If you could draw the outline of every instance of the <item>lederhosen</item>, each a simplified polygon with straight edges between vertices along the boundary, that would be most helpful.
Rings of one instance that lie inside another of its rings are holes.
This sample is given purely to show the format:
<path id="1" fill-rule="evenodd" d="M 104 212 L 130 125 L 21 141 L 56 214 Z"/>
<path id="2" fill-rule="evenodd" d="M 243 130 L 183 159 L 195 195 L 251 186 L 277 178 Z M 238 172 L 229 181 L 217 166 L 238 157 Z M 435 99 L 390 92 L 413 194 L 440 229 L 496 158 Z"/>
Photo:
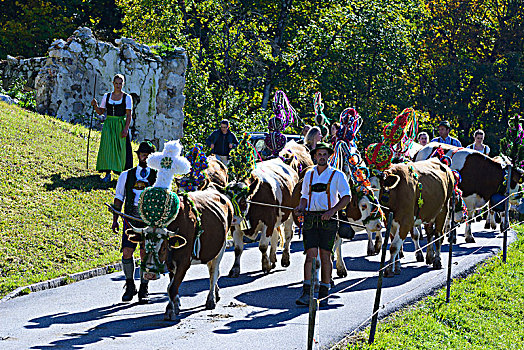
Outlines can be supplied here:
<path id="1" fill-rule="evenodd" d="M 142 181 L 137 181 L 136 171 L 137 167 L 128 170 L 125 186 L 124 213 L 137 217 L 140 217 L 137 206 L 134 205 L 136 193 L 132 190 L 142 190 L 153 185 L 155 183 L 157 175 L 157 170 L 151 169 L 146 182 Z M 135 249 L 137 244 L 128 240 L 128 236 L 125 233 L 130 224 L 135 227 L 141 228 L 146 226 L 143 223 L 128 219 L 124 219 L 122 239 L 122 248 L 127 247 Z"/>
<path id="2" fill-rule="evenodd" d="M 330 185 L 336 171 L 333 169 L 327 184 L 321 183 L 312 184 L 315 167 L 311 172 L 309 188 L 308 208 L 304 216 L 303 237 L 304 249 L 307 250 L 311 248 L 320 248 L 325 250 L 332 251 L 337 231 L 338 231 L 338 222 L 335 220 L 322 220 L 321 216 L 328 210 L 331 209 Z M 309 209 L 311 204 L 312 192 L 321 192 L 326 193 L 328 201 L 328 209 L 321 211 L 310 211 Z"/>
<path id="3" fill-rule="evenodd" d="M 106 93 L 106 111 L 107 115 L 116 116 L 126 116 L 126 104 L 127 94 L 122 92 L 122 99 L 121 103 L 117 104 L 110 104 L 109 101 L 112 93 Z M 131 143 L 130 138 L 130 131 L 126 138 L 126 154 L 124 170 L 132 169 L 133 165 L 133 159 Z"/>

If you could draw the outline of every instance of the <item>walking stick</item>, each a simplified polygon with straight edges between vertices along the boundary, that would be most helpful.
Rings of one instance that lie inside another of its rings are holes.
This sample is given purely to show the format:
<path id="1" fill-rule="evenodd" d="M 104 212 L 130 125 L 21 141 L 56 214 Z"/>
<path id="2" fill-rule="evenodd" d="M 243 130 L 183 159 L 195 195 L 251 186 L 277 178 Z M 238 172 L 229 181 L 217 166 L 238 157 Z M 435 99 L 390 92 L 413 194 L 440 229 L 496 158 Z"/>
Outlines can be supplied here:
<path id="1" fill-rule="evenodd" d="M 87 144 L 86 161 L 86 169 L 89 169 L 89 157 L 90 139 L 90 135 L 92 126 L 93 114 L 96 113 L 96 109 L 94 107 L 94 110 L 92 114 L 91 114 L 89 127 Z M 93 98 L 95 98 L 96 90 L 96 82 L 97 76 L 95 75 L 94 87 L 93 92 Z"/>

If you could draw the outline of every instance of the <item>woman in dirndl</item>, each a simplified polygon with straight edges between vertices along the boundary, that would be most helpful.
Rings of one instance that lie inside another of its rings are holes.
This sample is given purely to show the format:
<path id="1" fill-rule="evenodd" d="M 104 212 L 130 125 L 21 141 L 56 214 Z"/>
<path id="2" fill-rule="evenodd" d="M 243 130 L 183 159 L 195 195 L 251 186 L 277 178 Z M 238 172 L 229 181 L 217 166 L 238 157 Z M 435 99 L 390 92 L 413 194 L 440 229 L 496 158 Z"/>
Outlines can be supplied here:
<path id="1" fill-rule="evenodd" d="M 125 79 L 123 75 L 118 74 L 113 77 L 114 91 L 104 95 L 99 106 L 95 98 L 91 103 L 97 114 L 101 115 L 107 112 L 106 120 L 103 125 L 99 150 L 97 158 L 96 170 L 107 173 L 102 182 L 109 182 L 111 179 L 111 171 L 118 174 L 125 170 L 132 168 L 133 164 L 132 152 L 129 133 L 129 128 L 131 121 L 132 99 L 130 95 L 122 91 Z"/>

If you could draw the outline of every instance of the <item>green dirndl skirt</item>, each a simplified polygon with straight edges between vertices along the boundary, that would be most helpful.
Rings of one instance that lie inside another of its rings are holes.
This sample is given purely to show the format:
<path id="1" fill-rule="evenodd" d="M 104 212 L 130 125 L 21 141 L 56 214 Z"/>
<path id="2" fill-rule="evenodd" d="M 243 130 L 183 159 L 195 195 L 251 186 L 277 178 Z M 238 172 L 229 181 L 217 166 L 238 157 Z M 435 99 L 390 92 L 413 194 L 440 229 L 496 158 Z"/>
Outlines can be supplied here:
<path id="1" fill-rule="evenodd" d="M 126 120 L 126 116 L 110 116 L 108 115 L 103 125 L 99 150 L 97 158 L 96 170 L 101 171 L 113 171 L 119 173 L 124 170 L 126 159 L 126 138 L 121 138 L 121 133 L 125 125 Z"/>

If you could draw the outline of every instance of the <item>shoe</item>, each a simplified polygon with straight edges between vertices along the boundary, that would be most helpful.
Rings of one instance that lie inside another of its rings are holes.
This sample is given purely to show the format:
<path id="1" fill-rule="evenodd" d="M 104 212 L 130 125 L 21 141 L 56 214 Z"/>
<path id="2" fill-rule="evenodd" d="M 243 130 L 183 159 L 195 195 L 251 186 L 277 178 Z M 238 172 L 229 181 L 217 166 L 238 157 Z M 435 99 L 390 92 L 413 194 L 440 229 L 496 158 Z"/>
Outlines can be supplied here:
<path id="1" fill-rule="evenodd" d="M 148 290 L 148 283 L 141 283 L 140 286 L 138 293 L 139 304 L 149 304 L 150 302 L 150 300 Z"/>
<path id="2" fill-rule="evenodd" d="M 124 295 L 122 297 L 122 301 L 124 302 L 128 302 L 132 300 L 135 294 L 137 294 L 137 291 L 134 282 L 134 280 L 130 279 L 131 280 L 126 280 L 125 291 Z"/>
<path id="3" fill-rule="evenodd" d="M 321 307 L 326 307 L 330 304 L 328 304 L 328 300 L 329 290 L 327 286 L 323 285 L 321 285 L 319 289 L 318 299 L 320 300 L 319 305 Z"/>
<path id="4" fill-rule="evenodd" d="M 105 177 L 100 180 L 105 183 L 110 182 L 111 178 L 111 173 L 107 173 Z"/>
<path id="5" fill-rule="evenodd" d="M 301 296 L 297 299 L 296 300 L 296 304 L 302 306 L 308 306 L 309 304 L 310 290 L 311 286 L 310 284 L 306 284 L 304 283 L 303 285 L 302 292 Z"/>

